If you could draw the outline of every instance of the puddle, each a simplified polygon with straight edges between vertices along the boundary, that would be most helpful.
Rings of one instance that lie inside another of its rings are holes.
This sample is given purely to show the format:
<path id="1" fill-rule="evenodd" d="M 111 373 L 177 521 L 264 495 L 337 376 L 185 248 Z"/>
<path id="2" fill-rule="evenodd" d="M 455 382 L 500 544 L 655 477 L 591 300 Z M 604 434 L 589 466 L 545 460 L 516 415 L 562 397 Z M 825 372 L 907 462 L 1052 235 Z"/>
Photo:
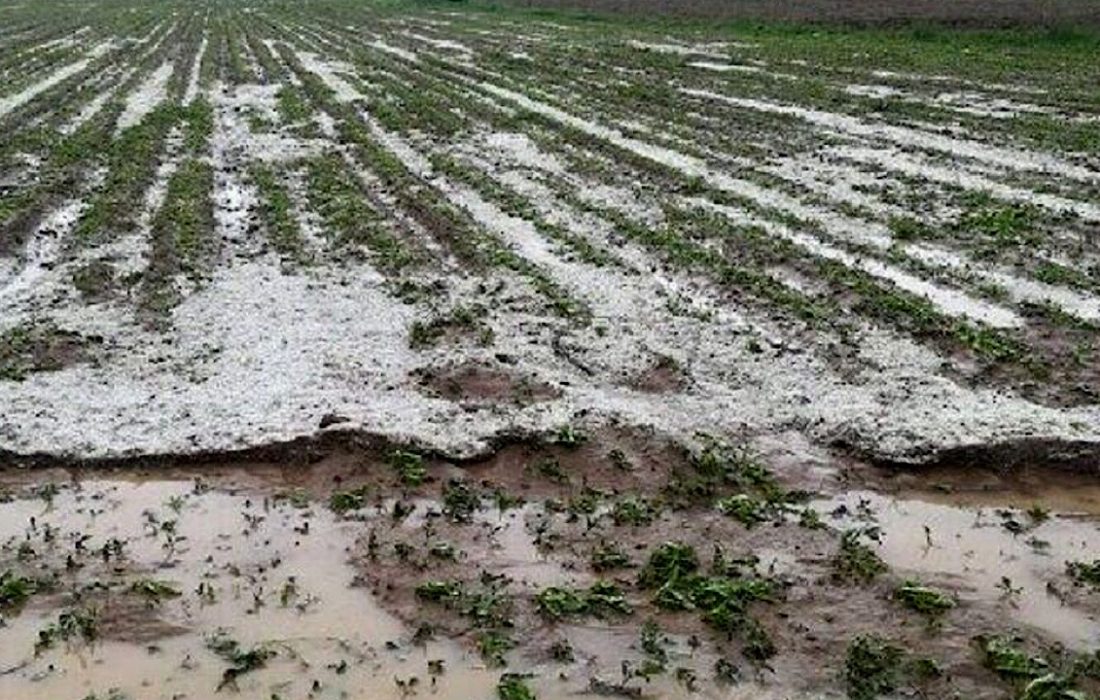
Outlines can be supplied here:
<path id="1" fill-rule="evenodd" d="M 129 480 L 113 477 L 65 485 L 49 501 L 33 496 L 0 504 L 0 572 L 11 566 L 29 575 L 46 577 L 56 572 L 60 580 L 52 592 L 33 596 L 21 611 L 8 614 L 0 631 L 0 697 L 30 699 L 80 698 L 118 688 L 129 698 L 212 698 L 230 664 L 207 647 L 208 640 L 219 631 L 248 649 L 258 645 L 276 652 L 264 667 L 236 679 L 240 698 L 400 698 L 399 679 L 417 678 L 425 688 L 432 686 L 427 661 L 441 658 L 446 672 L 433 694 L 445 698 L 492 697 L 498 673 L 489 671 L 457 645 L 443 641 L 413 647 L 402 623 L 380 608 L 367 590 L 352 586 L 355 573 L 346 560 L 361 523 L 337 521 L 327 509 L 317 506 L 296 507 L 288 501 L 219 489 L 205 490 L 189 480 Z M 40 631 L 69 609 L 97 609 L 99 638 L 91 643 L 62 642 L 36 656 L 34 647 Z M 135 581 L 164 581 L 182 594 L 156 603 L 130 591 Z M 123 543 L 120 556 L 103 557 L 102 548 L 115 540 Z"/>
<path id="2" fill-rule="evenodd" d="M 1008 508 L 1027 509 L 1038 504 L 1049 510 L 1063 514 L 1073 514 L 1100 517 L 1100 483 L 1094 475 L 1041 468 L 1020 467 L 1005 472 L 971 469 L 947 468 L 935 468 L 903 473 L 887 482 L 888 487 L 924 501 L 971 508 Z"/>
<path id="3" fill-rule="evenodd" d="M 852 492 L 814 505 L 823 513 L 833 513 L 827 520 L 837 527 L 878 526 L 881 531 L 881 546 L 876 550 L 895 573 L 952 589 L 961 600 L 1000 605 L 1009 619 L 1039 629 L 1068 646 L 1088 650 L 1100 644 L 1100 617 L 1070 605 L 1058 591 L 1068 585 L 1062 575 L 1066 560 L 1093 560 L 1100 551 L 1100 530 L 1096 521 L 1077 509 L 1083 505 L 1095 506 L 1094 493 L 1075 500 L 1066 492 L 1059 501 L 1034 498 L 1026 492 L 1003 493 L 995 502 L 993 492 L 937 493 L 937 499 L 895 498 L 871 492 Z M 1034 518 L 1025 510 L 1038 502 L 1057 510 Z"/>

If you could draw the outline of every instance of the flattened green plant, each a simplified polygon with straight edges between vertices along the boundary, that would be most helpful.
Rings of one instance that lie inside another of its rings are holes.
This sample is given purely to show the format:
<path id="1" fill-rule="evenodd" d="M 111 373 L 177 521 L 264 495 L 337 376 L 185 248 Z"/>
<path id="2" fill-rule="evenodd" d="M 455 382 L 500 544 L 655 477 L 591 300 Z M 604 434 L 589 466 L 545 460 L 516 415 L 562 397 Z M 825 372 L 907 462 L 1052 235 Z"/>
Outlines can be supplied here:
<path id="1" fill-rule="evenodd" d="M 842 536 L 839 550 L 833 560 L 835 578 L 842 581 L 862 583 L 869 583 L 888 570 L 887 564 L 860 538 L 867 537 L 877 541 L 878 529 L 873 527 L 862 527 L 845 531 Z"/>
<path id="2" fill-rule="evenodd" d="M 263 645 L 256 646 L 250 649 L 244 649 L 239 642 L 230 638 L 222 631 L 211 636 L 207 641 L 207 648 L 228 662 L 230 666 L 224 670 L 220 683 L 217 687 L 218 692 L 226 688 L 236 688 L 239 677 L 250 672 L 264 667 L 268 661 L 276 656 L 276 652 L 272 649 Z"/>
<path id="3" fill-rule="evenodd" d="M 427 470 L 422 456 L 414 452 L 402 450 L 394 450 L 388 457 L 388 461 L 397 473 L 401 483 L 406 486 L 415 487 L 421 485 L 427 477 Z"/>
<path id="4" fill-rule="evenodd" d="M 930 618 L 939 617 L 949 610 L 955 607 L 956 603 L 952 597 L 934 588 L 922 585 L 914 581 L 906 581 L 895 589 L 893 596 L 900 603 L 911 610 Z"/>
<path id="5" fill-rule="evenodd" d="M 638 581 L 643 588 L 657 588 L 682 579 L 696 572 L 699 568 L 699 560 L 694 549 L 690 546 L 682 543 L 669 542 L 661 545 L 652 552 L 646 564 L 640 573 Z"/>
<path id="6" fill-rule="evenodd" d="M 543 616 L 553 620 L 576 616 L 593 616 L 599 618 L 607 617 L 613 614 L 626 615 L 632 613 L 632 608 L 619 587 L 609 582 L 598 582 L 586 590 L 578 590 L 562 587 L 551 587 L 543 590 L 535 597 L 536 607 Z"/>
<path id="7" fill-rule="evenodd" d="M 78 609 L 63 612 L 59 614 L 57 621 L 40 630 L 34 648 L 35 657 L 55 646 L 58 641 L 69 641 L 77 639 L 87 642 L 94 641 L 98 634 L 98 612 L 92 609 Z"/>
<path id="8" fill-rule="evenodd" d="M 14 608 L 21 605 L 39 590 L 38 582 L 32 579 L 18 575 L 10 571 L 5 571 L 0 576 L 0 610 Z"/>
<path id="9" fill-rule="evenodd" d="M 657 503 L 641 497 L 631 496 L 618 501 L 612 506 L 611 517 L 616 525 L 623 525 L 644 526 L 652 524 L 660 513 L 660 507 Z"/>
<path id="10" fill-rule="evenodd" d="M 773 602 L 774 584 L 768 580 L 752 577 L 707 576 L 699 573 L 699 561 L 692 547 L 675 543 L 666 543 L 653 552 L 639 577 L 639 586 L 655 590 L 654 603 L 660 607 L 670 610 L 699 610 L 705 623 L 730 637 L 739 636 L 744 644 L 743 652 L 747 658 L 760 661 L 775 655 L 776 649 L 766 631 L 749 613 L 749 606 L 755 602 Z"/>
<path id="11" fill-rule="evenodd" d="M 1066 573 L 1076 583 L 1089 586 L 1100 591 L 1100 559 L 1097 559 L 1092 562 L 1074 561 L 1066 561 Z"/>
<path id="12" fill-rule="evenodd" d="M 508 580 L 483 573 L 480 587 L 468 586 L 458 581 L 429 581 L 419 584 L 414 591 L 419 599 L 440 604 L 467 619 L 478 633 L 476 638 L 480 653 L 487 664 L 501 667 L 505 662 L 504 654 L 516 644 L 505 631 L 513 627 L 513 599 L 503 590 Z"/>
<path id="13" fill-rule="evenodd" d="M 162 581 L 151 579 L 141 579 L 131 584 L 131 591 L 146 598 L 152 604 L 158 604 L 168 598 L 175 598 L 182 595 L 181 591 L 170 584 Z"/>
<path id="14" fill-rule="evenodd" d="M 1054 673 L 1050 673 L 1029 681 L 1024 687 L 1018 700 L 1091 700 L 1091 696 L 1085 692 L 1075 687 L 1075 683 L 1072 678 Z"/>
<path id="15" fill-rule="evenodd" d="M 342 515 L 352 511 L 362 509 L 367 503 L 368 488 L 364 486 L 357 489 L 345 491 L 338 491 L 332 494 L 329 500 L 329 506 L 331 510 L 338 514 Z"/>
<path id="16" fill-rule="evenodd" d="M 1049 673 L 1050 665 L 1046 659 L 1026 652 L 1022 647 L 1022 639 L 1006 636 L 983 636 L 976 639 L 983 653 L 985 665 L 1002 677 L 1010 679 L 1030 679 Z"/>
<path id="17" fill-rule="evenodd" d="M 524 674 L 506 673 L 501 676 L 497 686 L 497 695 L 500 700 L 536 700 L 537 697 L 527 684 L 525 680 L 531 676 Z"/>
<path id="18" fill-rule="evenodd" d="M 871 700 L 896 690 L 902 679 L 902 667 L 904 655 L 901 648 L 875 635 L 868 634 L 858 636 L 849 644 L 845 664 L 844 677 L 849 697 L 853 700 Z"/>
<path id="19" fill-rule="evenodd" d="M 722 513 L 750 528 L 768 519 L 766 505 L 743 493 L 720 499 L 716 502 L 716 508 Z"/>

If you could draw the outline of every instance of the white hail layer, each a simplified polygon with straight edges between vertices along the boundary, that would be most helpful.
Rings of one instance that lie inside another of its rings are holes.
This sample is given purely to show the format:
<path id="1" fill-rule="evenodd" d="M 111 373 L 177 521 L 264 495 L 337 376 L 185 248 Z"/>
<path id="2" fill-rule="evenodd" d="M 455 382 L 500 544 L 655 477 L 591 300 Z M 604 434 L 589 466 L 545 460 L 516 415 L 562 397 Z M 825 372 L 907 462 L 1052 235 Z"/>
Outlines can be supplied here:
<path id="1" fill-rule="evenodd" d="M 103 56 L 112 48 L 111 42 L 105 42 L 92 49 L 85 57 L 75 62 L 68 64 L 57 70 L 42 80 L 25 88 L 18 93 L 4 98 L 0 98 L 0 118 L 17 108 L 29 102 L 37 96 L 73 76 L 85 70 L 94 60 Z"/>
<path id="2" fill-rule="evenodd" d="M 165 62 L 134 90 L 126 98 L 124 109 L 117 122 L 117 130 L 120 132 L 141 122 L 143 118 L 156 109 L 167 97 L 167 84 L 173 73 L 173 63 Z"/>

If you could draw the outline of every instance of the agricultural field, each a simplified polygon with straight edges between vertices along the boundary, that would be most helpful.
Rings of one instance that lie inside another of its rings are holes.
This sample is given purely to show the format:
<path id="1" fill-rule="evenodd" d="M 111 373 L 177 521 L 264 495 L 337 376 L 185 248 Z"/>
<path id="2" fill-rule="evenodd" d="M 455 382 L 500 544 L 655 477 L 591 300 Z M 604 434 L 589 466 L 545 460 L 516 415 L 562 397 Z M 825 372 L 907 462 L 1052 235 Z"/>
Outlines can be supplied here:
<path id="1" fill-rule="evenodd" d="M 493 698 L 632 698 L 1082 700 L 1100 690 L 1100 34 L 1073 31 L 860 29 L 617 18 L 449 3 L 88 0 L 79 4 L 0 0 L 0 698 L 26 700 Z"/>

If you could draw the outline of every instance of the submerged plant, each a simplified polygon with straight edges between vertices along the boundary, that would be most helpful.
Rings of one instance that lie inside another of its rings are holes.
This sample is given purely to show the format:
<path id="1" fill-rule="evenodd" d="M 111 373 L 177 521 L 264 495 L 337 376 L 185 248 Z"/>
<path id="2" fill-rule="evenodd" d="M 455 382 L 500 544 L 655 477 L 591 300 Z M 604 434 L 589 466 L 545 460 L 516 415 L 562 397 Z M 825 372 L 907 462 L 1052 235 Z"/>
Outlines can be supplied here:
<path id="1" fill-rule="evenodd" d="M 866 583 L 872 581 L 879 575 L 885 572 L 889 569 L 881 558 L 868 546 L 859 540 L 865 535 L 873 538 L 877 537 L 877 530 L 873 528 L 857 528 L 843 532 L 839 550 L 833 561 L 836 577 L 842 580 Z"/>
<path id="2" fill-rule="evenodd" d="M 504 673 L 501 677 L 497 686 L 497 693 L 499 700 L 535 700 L 536 696 L 526 683 L 527 674 Z"/>
<path id="3" fill-rule="evenodd" d="M 477 641 L 480 655 L 487 665 L 497 667 L 504 666 L 506 662 L 505 654 L 515 646 L 515 642 L 508 636 L 498 631 L 493 630 L 481 633 Z"/>
<path id="4" fill-rule="evenodd" d="M 1067 574 L 1071 579 L 1080 584 L 1088 585 L 1096 589 L 1100 589 L 1100 558 L 1092 562 L 1072 561 L 1066 562 L 1066 570 Z"/>
<path id="5" fill-rule="evenodd" d="M 0 609 L 17 607 L 38 591 L 38 582 L 16 574 L 10 571 L 5 571 L 0 576 Z"/>

